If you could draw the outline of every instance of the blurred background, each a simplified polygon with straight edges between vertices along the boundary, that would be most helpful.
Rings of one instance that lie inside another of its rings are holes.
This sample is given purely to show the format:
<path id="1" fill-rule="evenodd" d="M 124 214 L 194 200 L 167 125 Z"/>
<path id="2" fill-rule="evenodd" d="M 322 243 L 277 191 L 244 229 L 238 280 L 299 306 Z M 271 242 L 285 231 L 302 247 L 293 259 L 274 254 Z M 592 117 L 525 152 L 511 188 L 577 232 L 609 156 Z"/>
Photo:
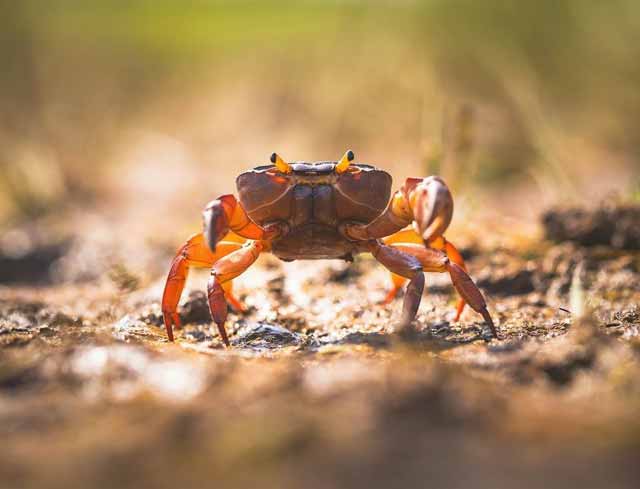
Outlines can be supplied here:
<path id="1" fill-rule="evenodd" d="M 640 135 L 640 3 L 633 0 L 545 0 L 526 2 L 457 0 L 252 2 L 246 1 L 165 0 L 103 1 L 58 0 L 46 3 L 26 0 L 19 2 L 3 1 L 0 34 L 0 222 L 4 228 L 27 220 L 66 213 L 78 207 L 135 220 L 151 209 L 165 234 L 197 227 L 201 205 L 219 193 L 234 190 L 234 176 L 243 169 L 264 163 L 274 149 L 290 160 L 335 159 L 352 147 L 358 160 L 389 168 L 398 183 L 407 176 L 440 173 L 465 200 L 468 211 L 508 201 L 501 211 L 532 219 L 544 206 L 561 201 L 593 201 L 612 193 L 637 197 Z"/>

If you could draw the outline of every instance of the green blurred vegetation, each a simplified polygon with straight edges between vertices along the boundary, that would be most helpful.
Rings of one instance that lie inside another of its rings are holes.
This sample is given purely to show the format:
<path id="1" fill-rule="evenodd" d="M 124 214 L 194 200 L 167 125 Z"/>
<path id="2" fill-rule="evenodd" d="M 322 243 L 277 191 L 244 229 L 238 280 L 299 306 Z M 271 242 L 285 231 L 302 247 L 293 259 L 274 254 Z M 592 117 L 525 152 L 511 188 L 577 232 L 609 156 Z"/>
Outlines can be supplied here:
<path id="1" fill-rule="evenodd" d="M 366 154 L 390 160 L 396 171 L 439 171 L 457 187 L 475 184 L 500 186 L 509 181 L 527 179 L 542 187 L 551 186 L 561 197 L 578 193 L 580 179 L 596 178 L 604 170 L 637 175 L 640 123 L 640 3 L 633 0 L 564 0 L 514 1 L 434 0 L 397 2 L 325 1 L 280 2 L 135 0 L 131 1 L 2 1 L 0 100 L 0 221 L 50 212 L 69 201 L 97 198 L 109 188 L 102 169 L 113 165 L 113 148 L 121 145 L 126 131 L 151 127 L 176 137 L 198 152 L 216 144 L 220 152 L 231 152 L 243 140 L 266 139 L 296 150 L 339 155 L 345 147 L 370 148 Z M 216 109 L 226 104 L 243 116 L 212 115 L 211 131 L 224 127 L 237 136 L 234 141 L 206 140 L 189 111 L 203 103 Z M 229 162 L 233 168 L 248 164 L 239 156 Z M 396 161 L 412 161 L 406 169 Z"/>

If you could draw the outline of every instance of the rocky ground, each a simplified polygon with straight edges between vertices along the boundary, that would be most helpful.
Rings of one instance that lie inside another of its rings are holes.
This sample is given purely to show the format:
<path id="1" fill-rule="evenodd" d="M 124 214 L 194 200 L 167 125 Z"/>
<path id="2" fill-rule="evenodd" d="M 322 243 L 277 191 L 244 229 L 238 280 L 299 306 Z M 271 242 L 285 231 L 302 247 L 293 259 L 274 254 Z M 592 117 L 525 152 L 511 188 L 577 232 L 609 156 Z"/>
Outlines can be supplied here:
<path id="1" fill-rule="evenodd" d="M 159 488 L 220 487 L 529 487 L 634 488 L 640 483 L 640 261 L 638 208 L 552 210 L 544 216 L 545 241 L 531 240 L 510 248 L 481 249 L 470 245 L 464 250 L 473 276 L 485 292 L 502 338 L 491 340 L 479 317 L 468 309 L 459 323 L 452 322 L 455 294 L 444 276 L 430 275 L 413 337 L 395 335 L 393 325 L 400 312 L 400 301 L 381 306 L 387 281 L 384 271 L 364 256 L 351 265 L 331 262 L 295 262 L 287 265 L 267 257 L 249 272 L 236 289 L 248 308 L 246 315 L 231 314 L 228 326 L 233 348 L 224 349 L 209 321 L 202 276 L 194 275 L 181 310 L 186 326 L 173 345 L 166 341 L 159 305 L 162 277 L 146 283 L 122 266 L 111 268 L 108 280 L 57 280 L 39 273 L 53 263 L 68 268 L 73 242 L 52 243 L 29 254 L 0 257 L 4 284 L 0 290 L 0 487 L 155 487 Z M 168 264 L 169 256 L 160 249 L 161 263 Z"/>

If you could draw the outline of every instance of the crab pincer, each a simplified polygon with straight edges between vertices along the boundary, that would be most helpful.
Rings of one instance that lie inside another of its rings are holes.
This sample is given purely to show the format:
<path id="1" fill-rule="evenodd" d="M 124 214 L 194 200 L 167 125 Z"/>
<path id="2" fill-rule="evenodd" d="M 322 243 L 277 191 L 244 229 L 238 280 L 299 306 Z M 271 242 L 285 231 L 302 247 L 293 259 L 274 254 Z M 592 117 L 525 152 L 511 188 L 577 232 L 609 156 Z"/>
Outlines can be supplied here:
<path id="1" fill-rule="evenodd" d="M 452 220 L 453 212 L 453 199 L 449 188 L 441 178 L 436 176 L 432 176 L 423 179 L 415 178 L 407 179 L 401 190 L 409 206 L 410 213 L 417 231 L 427 246 L 432 239 L 443 235 Z"/>

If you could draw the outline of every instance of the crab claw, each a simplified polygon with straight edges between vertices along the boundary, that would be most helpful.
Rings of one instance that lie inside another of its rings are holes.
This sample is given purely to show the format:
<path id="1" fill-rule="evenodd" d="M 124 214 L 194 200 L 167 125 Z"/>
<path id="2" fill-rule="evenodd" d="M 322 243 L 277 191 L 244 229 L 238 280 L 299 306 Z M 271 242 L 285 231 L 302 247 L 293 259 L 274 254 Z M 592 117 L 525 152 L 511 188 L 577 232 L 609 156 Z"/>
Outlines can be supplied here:
<path id="1" fill-rule="evenodd" d="M 405 182 L 402 191 L 412 211 L 416 230 L 425 243 L 443 234 L 451 222 L 453 213 L 453 200 L 450 190 L 442 179 L 435 176 L 431 176 L 424 179 L 410 178 Z"/>
<path id="2" fill-rule="evenodd" d="M 279 227 L 273 226 L 267 235 L 265 230 L 253 222 L 249 217 L 238 200 L 231 193 L 220 197 L 208 203 L 203 212 L 203 234 L 207 245 L 211 251 L 215 252 L 217 244 L 224 239 L 231 231 L 244 238 L 253 240 L 260 239 L 274 235 L 281 231 Z"/>
<path id="3" fill-rule="evenodd" d="M 231 213 L 229 202 L 226 202 L 230 196 L 226 195 L 210 202 L 203 211 L 203 233 L 206 243 L 210 250 L 214 251 L 218 242 L 222 240 L 225 235 L 229 233 L 229 216 Z"/>

